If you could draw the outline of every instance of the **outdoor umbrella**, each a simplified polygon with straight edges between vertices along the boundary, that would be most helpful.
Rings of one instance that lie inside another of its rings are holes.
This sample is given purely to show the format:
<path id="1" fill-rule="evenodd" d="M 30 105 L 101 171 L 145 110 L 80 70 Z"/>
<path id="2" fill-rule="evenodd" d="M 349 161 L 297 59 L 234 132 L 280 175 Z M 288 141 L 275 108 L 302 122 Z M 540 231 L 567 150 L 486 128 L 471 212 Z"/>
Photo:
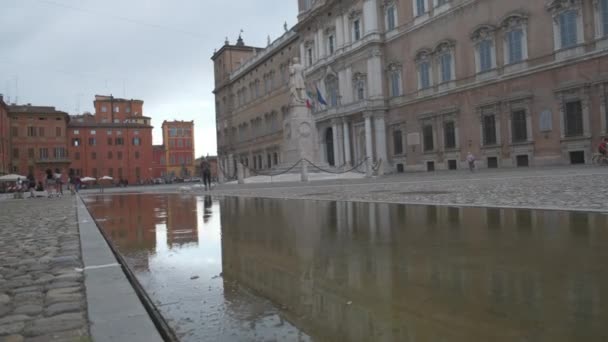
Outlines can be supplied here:
<path id="1" fill-rule="evenodd" d="M 103 176 L 103 177 L 99 179 L 101 180 L 113 180 L 113 178 L 109 176 Z"/>
<path id="2" fill-rule="evenodd" d="M 81 179 L 81 182 L 91 182 L 96 180 L 96 178 L 90 177 L 85 177 Z"/>
<path id="3" fill-rule="evenodd" d="M 9 175 L 1 176 L 0 178 L 0 182 L 16 182 L 20 177 L 22 180 L 26 180 L 26 178 L 27 177 L 16 174 L 7 174 Z"/>

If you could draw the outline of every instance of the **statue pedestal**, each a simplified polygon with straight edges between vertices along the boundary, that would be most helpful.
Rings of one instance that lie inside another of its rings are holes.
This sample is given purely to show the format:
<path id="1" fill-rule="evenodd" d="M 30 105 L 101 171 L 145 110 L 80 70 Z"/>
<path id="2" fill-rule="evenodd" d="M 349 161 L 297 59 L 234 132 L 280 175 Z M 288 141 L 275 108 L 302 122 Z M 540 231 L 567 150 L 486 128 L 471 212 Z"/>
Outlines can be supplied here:
<path id="1" fill-rule="evenodd" d="M 306 159 L 316 164 L 319 164 L 319 146 L 317 140 L 317 130 L 310 111 L 304 104 L 290 104 L 288 115 L 285 120 L 284 124 L 283 165 L 292 165 L 301 159 Z"/>

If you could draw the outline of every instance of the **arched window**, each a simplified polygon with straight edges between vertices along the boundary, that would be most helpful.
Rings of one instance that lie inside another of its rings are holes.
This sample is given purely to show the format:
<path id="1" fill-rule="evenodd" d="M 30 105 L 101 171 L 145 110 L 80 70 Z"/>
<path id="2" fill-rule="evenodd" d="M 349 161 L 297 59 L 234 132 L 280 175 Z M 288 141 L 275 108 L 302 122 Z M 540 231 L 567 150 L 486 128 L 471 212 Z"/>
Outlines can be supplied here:
<path id="1" fill-rule="evenodd" d="M 390 95 L 393 97 L 402 96 L 402 67 L 400 63 L 394 62 L 389 64 L 388 69 L 388 77 L 390 84 Z"/>
<path id="2" fill-rule="evenodd" d="M 431 76 L 432 74 L 431 55 L 428 50 L 421 50 L 416 56 L 416 61 L 418 72 L 418 89 L 420 90 L 428 88 L 433 85 Z"/>
<path id="3" fill-rule="evenodd" d="M 455 79 L 454 43 L 450 41 L 446 41 L 441 43 L 436 47 L 435 52 L 437 59 L 437 64 L 439 72 L 439 82 L 444 83 L 452 81 Z"/>
<path id="4" fill-rule="evenodd" d="M 511 14 L 502 22 L 502 26 L 504 33 L 504 56 L 505 64 L 514 64 L 522 62 L 528 58 L 527 43 L 527 18 L 520 14 Z"/>
<path id="5" fill-rule="evenodd" d="M 582 7 L 582 1 L 578 0 L 553 0 L 548 3 L 547 9 L 553 15 L 554 39 L 555 50 L 570 49 L 584 42 L 583 28 Z"/>
<path id="6" fill-rule="evenodd" d="M 496 62 L 495 47 L 494 34 L 495 30 L 494 27 L 487 25 L 482 25 L 473 32 L 472 37 L 475 46 L 476 52 L 475 54 L 476 68 L 477 73 L 482 73 L 490 71 L 496 68 Z"/>
<path id="7" fill-rule="evenodd" d="M 355 97 L 357 101 L 361 101 L 365 99 L 366 97 L 366 91 L 367 79 L 365 74 L 360 73 L 356 73 L 353 78 L 354 89 L 355 93 Z"/>

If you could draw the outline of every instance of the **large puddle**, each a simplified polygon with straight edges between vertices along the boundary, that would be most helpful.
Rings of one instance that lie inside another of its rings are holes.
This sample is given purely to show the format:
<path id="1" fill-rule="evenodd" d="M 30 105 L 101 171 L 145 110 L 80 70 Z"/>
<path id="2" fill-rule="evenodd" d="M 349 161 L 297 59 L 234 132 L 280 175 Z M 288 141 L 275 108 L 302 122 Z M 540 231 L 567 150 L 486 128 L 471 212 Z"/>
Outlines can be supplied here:
<path id="1" fill-rule="evenodd" d="M 437 207 L 387 204 L 265 199 L 225 198 L 213 203 L 210 198 L 175 195 L 136 195 L 93 196 L 86 199 L 90 211 L 124 257 L 152 299 L 183 341 L 408 341 L 412 342 L 491 341 L 608 341 L 608 215 L 571 212 Z"/>

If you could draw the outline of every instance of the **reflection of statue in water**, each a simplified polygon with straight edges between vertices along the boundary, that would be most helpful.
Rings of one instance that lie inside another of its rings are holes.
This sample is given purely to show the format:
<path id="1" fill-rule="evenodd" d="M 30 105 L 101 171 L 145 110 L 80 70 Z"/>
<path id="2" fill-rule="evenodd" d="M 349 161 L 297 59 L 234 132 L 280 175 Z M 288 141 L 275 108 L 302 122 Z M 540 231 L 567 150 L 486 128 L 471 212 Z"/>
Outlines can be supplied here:
<path id="1" fill-rule="evenodd" d="M 290 74 L 290 93 L 294 103 L 303 103 L 305 102 L 303 94 L 305 89 L 304 75 L 304 67 L 299 63 L 299 58 L 295 57 L 292 63 L 289 68 Z"/>

